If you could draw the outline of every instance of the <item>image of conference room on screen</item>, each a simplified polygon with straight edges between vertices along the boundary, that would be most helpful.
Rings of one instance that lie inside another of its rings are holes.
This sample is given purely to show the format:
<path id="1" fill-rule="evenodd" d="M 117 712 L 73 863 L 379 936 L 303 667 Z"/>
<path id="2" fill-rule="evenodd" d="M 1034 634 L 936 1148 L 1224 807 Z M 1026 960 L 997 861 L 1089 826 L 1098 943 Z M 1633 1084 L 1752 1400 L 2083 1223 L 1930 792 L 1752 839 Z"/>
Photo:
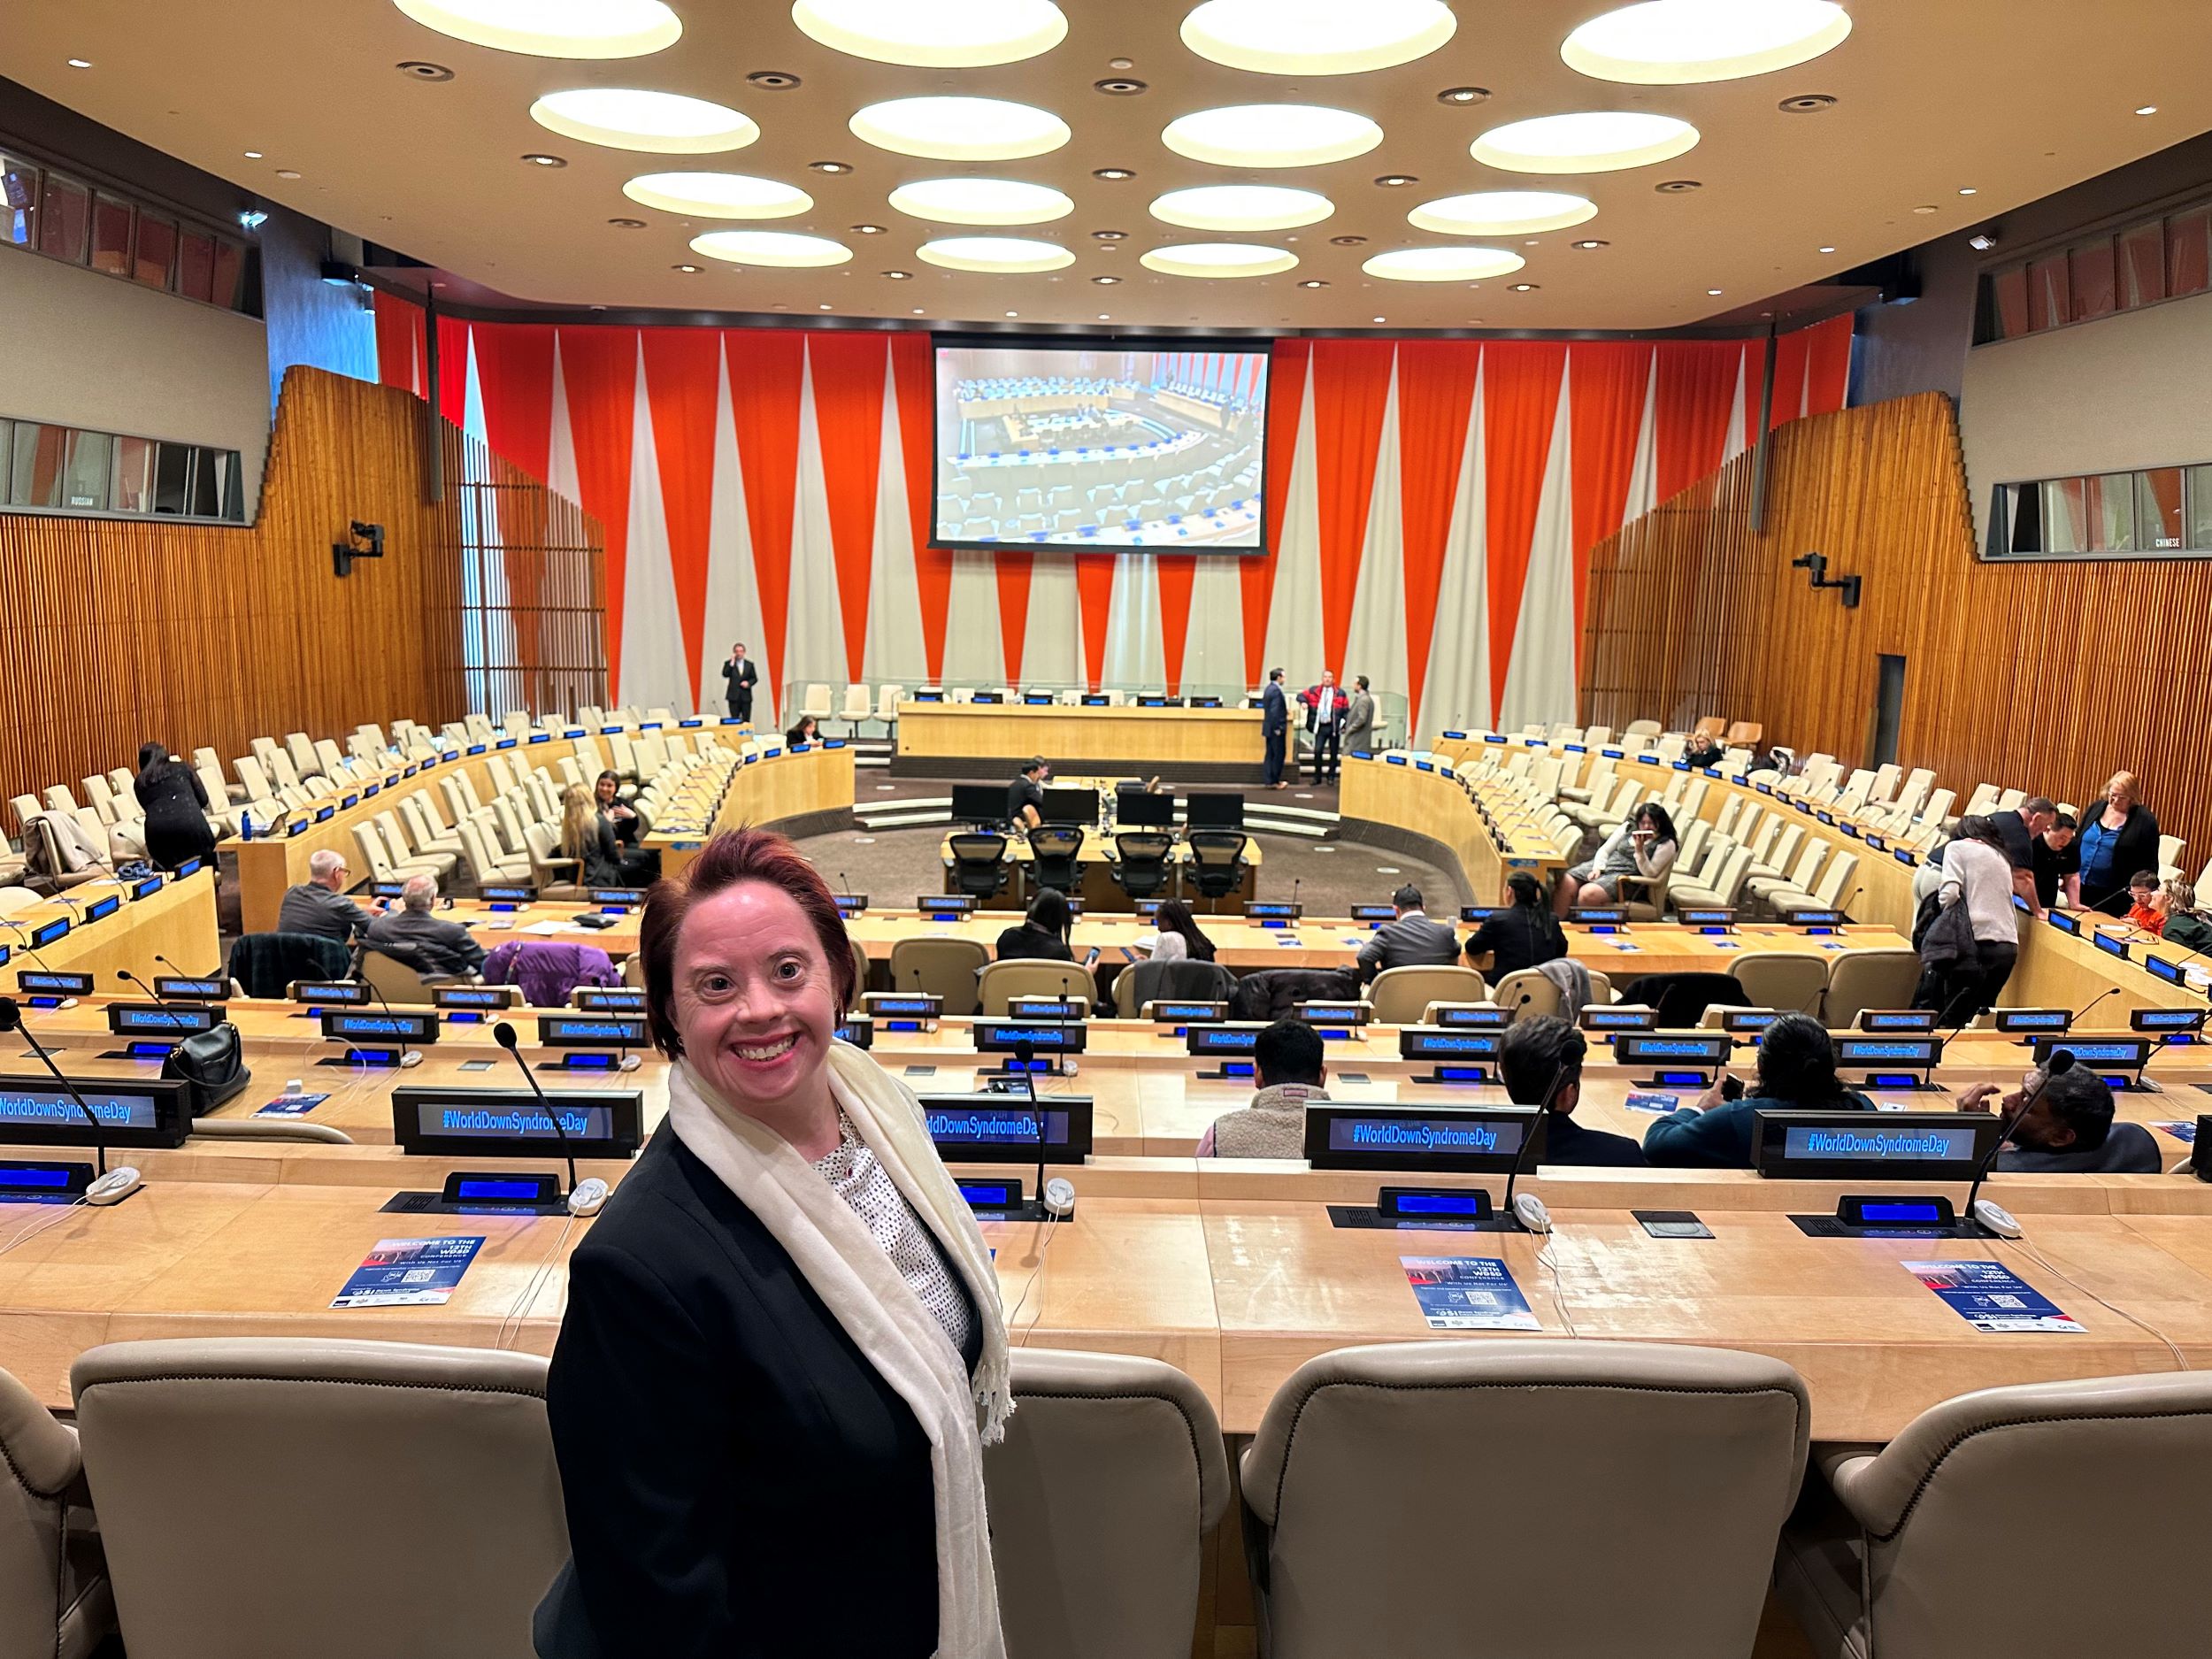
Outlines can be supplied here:
<path id="1" fill-rule="evenodd" d="M 1064 546 L 1260 552 L 1263 548 L 1262 515 L 1267 355 L 1259 351 L 938 345 L 935 355 L 936 542 L 952 546 Z"/>

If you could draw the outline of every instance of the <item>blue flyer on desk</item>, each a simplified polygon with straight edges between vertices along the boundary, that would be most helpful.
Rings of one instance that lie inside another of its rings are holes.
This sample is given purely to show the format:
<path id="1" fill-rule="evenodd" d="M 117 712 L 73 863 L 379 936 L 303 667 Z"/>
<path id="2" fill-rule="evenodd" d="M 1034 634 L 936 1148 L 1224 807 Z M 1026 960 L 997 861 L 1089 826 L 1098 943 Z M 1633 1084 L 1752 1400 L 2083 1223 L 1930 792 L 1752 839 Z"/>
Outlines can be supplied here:
<path id="1" fill-rule="evenodd" d="M 1626 1095 L 1625 1107 L 1627 1110 L 1656 1115 L 1671 1114 L 1680 1107 L 1679 1096 L 1672 1094 L 1632 1091 Z"/>
<path id="2" fill-rule="evenodd" d="M 326 1094 L 288 1094 L 277 1096 L 257 1110 L 255 1116 L 294 1117 L 305 1114 L 329 1098 Z"/>
<path id="3" fill-rule="evenodd" d="M 403 1305 L 428 1305 L 446 1303 L 485 1240 L 481 1235 L 382 1240 L 368 1254 L 331 1304 L 334 1309 Z"/>
<path id="4" fill-rule="evenodd" d="M 1409 1285 L 1430 1328 L 1439 1330 L 1497 1329 L 1534 1331 L 1541 1329 L 1502 1259 L 1483 1258 L 1401 1256 L 1401 1262 Z"/>
<path id="5" fill-rule="evenodd" d="M 2193 1121 L 2156 1121 L 2150 1125 L 2183 1142 L 2193 1144 L 2196 1135 L 2196 1124 Z"/>
<path id="6" fill-rule="evenodd" d="M 1977 1330 L 1993 1333 L 2085 1333 L 2083 1326 L 1996 1261 L 1906 1261 L 1902 1265 Z"/>

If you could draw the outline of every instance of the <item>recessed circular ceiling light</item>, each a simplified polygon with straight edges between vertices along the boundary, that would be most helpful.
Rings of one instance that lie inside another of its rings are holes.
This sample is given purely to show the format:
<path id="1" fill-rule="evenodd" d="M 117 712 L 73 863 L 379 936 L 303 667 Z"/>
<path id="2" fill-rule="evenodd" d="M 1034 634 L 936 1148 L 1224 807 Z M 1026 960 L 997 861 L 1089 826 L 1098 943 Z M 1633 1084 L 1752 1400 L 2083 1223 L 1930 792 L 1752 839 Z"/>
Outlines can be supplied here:
<path id="1" fill-rule="evenodd" d="M 1333 214 L 1333 204 L 1325 196 L 1310 190 L 1271 185 L 1228 184 L 1196 187 L 1167 192 L 1154 200 L 1149 210 L 1154 218 L 1174 226 L 1220 233 L 1242 234 L 1294 228 L 1319 222 Z"/>
<path id="2" fill-rule="evenodd" d="M 1067 18 L 1051 0 L 796 0 L 791 8 L 792 21 L 810 38 L 838 51 L 874 61 L 918 67 L 949 68 L 987 66 L 1020 61 L 1041 55 L 1059 44 L 1067 33 Z"/>
<path id="3" fill-rule="evenodd" d="M 423 60 L 404 60 L 394 65 L 397 70 L 411 78 L 427 82 L 439 83 L 452 81 L 456 73 L 450 67 Z"/>
<path id="4" fill-rule="evenodd" d="M 1371 119 L 1354 112 L 1315 105 L 1282 104 L 1228 106 L 1194 112 L 1172 120 L 1161 134 L 1166 148 L 1190 159 L 1224 166 L 1274 168 L 1323 165 L 1366 153 L 1382 142 L 1383 130 Z"/>
<path id="5" fill-rule="evenodd" d="M 1978 194 L 1978 188 L 1966 187 L 1958 188 L 1957 194 L 1962 196 L 1970 196 Z"/>
<path id="6" fill-rule="evenodd" d="M 1331 0 L 1205 0 L 1183 19 L 1179 30 L 1184 43 L 1199 57 L 1233 68 L 1265 73 L 1329 75 L 1369 72 L 1412 61 L 1436 50 L 1452 38 L 1457 24 L 1454 12 L 1440 0 L 1365 0 L 1353 7 Z"/>
<path id="7" fill-rule="evenodd" d="M 2155 114 L 2158 111 L 2158 105 L 2144 105 L 2137 108 L 2133 112 L 2139 117 L 2145 117 Z"/>
<path id="8" fill-rule="evenodd" d="M 920 180 L 895 188 L 887 200 L 895 210 L 911 217 L 939 223 L 977 226 L 1010 226 L 1044 223 L 1067 217 L 1075 209 L 1071 198 L 1052 187 L 1010 180 L 956 177 Z"/>
<path id="9" fill-rule="evenodd" d="M 1102 321 L 1110 319 L 1110 314 L 1106 313 L 1096 314 L 1096 319 Z"/>
<path id="10" fill-rule="evenodd" d="M 1472 142 L 1470 153 L 1479 162 L 1510 172 L 1558 173 L 1616 171 L 1655 164 L 1686 153 L 1699 142 L 1699 131 L 1687 122 L 1669 116 L 1637 111 L 1586 111 L 1530 119 L 1492 128 Z"/>
<path id="11" fill-rule="evenodd" d="M 1577 250 L 1601 250 L 1610 245 L 1607 241 L 1597 239 L 1586 239 L 1573 242 L 1571 246 Z"/>
<path id="12" fill-rule="evenodd" d="M 1202 279 L 1256 278 L 1290 270 L 1299 264 L 1297 257 L 1283 250 L 1255 244 L 1233 243 L 1195 243 L 1171 245 L 1148 250 L 1140 257 L 1144 267 L 1164 274 Z"/>
<path id="13" fill-rule="evenodd" d="M 257 160 L 264 158 L 264 152 L 257 150 L 249 150 L 242 152 L 245 158 Z"/>
<path id="14" fill-rule="evenodd" d="M 1723 290 L 1718 288 L 1713 288 L 1707 290 L 1709 296 L 1719 296 L 1723 294 Z"/>
<path id="15" fill-rule="evenodd" d="M 1523 282 L 1509 285 L 1510 291 L 1521 293 L 1537 291 L 1540 285 L 1526 282 Z"/>
<path id="16" fill-rule="evenodd" d="M 1092 176 L 1103 181 L 1121 181 L 1133 179 L 1136 176 L 1133 170 L 1117 167 L 1106 167 L 1094 170 Z"/>
<path id="17" fill-rule="evenodd" d="M 296 180 L 302 178 L 303 174 L 299 171 L 292 169 L 278 169 L 275 176 L 280 180 Z"/>
<path id="18" fill-rule="evenodd" d="M 872 235 L 885 234 L 885 227 L 870 224 L 857 224 L 849 227 L 853 234 L 862 235 Z"/>
<path id="19" fill-rule="evenodd" d="M 1384 188 L 1403 188 L 1419 182 L 1417 175 L 1394 174 L 1387 174 L 1376 177 L 1373 181 L 1377 186 Z"/>
<path id="20" fill-rule="evenodd" d="M 619 149 L 658 153 L 696 154 L 735 150 L 755 142 L 761 134 L 757 125 L 741 112 L 712 102 L 670 93 L 633 88 L 581 88 L 546 94 L 530 105 L 529 116 L 546 129 L 578 141 Z"/>
<path id="21" fill-rule="evenodd" d="M 1361 269 L 1370 275 L 1388 280 L 1426 282 L 1473 280 L 1510 273 L 1525 267 L 1525 258 L 1510 250 L 1466 246 L 1440 246 L 1395 250 L 1376 255 L 1364 261 Z"/>
<path id="22" fill-rule="evenodd" d="M 92 61 L 76 58 L 71 58 L 66 60 L 66 65 L 73 69 L 81 70 L 88 69 L 94 66 Z"/>
<path id="23" fill-rule="evenodd" d="M 1379 324 L 1383 323 L 1386 320 L 1385 317 L 1379 315 L 1371 319 L 1372 321 Z"/>
<path id="24" fill-rule="evenodd" d="M 1148 90 L 1148 82 L 1127 77 L 1111 77 L 1094 82 L 1094 90 L 1107 96 L 1136 96 Z"/>
<path id="25" fill-rule="evenodd" d="M 675 265 L 671 268 L 681 273 L 700 273 L 704 267 L 687 263 Z"/>
<path id="26" fill-rule="evenodd" d="M 1119 277 L 1111 275 L 1099 275 L 1092 278 L 1091 281 L 1094 284 L 1102 286 L 1118 284 L 1123 280 Z"/>
<path id="27" fill-rule="evenodd" d="M 1301 281 L 1298 285 L 1301 288 L 1309 289 L 1318 289 L 1330 286 L 1325 280 L 1317 279 L 1310 279 Z"/>
<path id="28" fill-rule="evenodd" d="M 1010 101 L 957 96 L 924 96 L 884 101 L 866 106 L 854 115 L 848 125 L 854 134 L 872 145 L 900 154 L 954 161 L 988 161 L 1025 157 L 1048 153 L 1066 144 L 1072 134 L 1065 123 L 1049 111 Z"/>
<path id="29" fill-rule="evenodd" d="M 1108 243 L 1118 242 L 1127 239 L 1128 233 L 1117 229 L 1102 229 L 1091 233 L 1093 239 Z M 1114 251 L 1110 248 L 1106 251 Z"/>
<path id="30" fill-rule="evenodd" d="M 1842 6 L 1829 0 L 1642 0 L 1585 22 L 1572 31 L 1560 48 L 1568 66 L 1596 79 L 1639 84 L 1682 84 L 1723 81 L 1764 73 L 1804 63 L 1833 49 L 1850 34 L 1851 18 Z"/>
<path id="31" fill-rule="evenodd" d="M 1409 222 L 1424 230 L 1455 235 L 1517 234 L 1564 228 L 1587 221 L 1597 214 L 1596 205 L 1586 198 L 1571 193 L 1540 191 L 1494 191 L 1455 196 L 1424 204 L 1408 212 Z"/>
<path id="32" fill-rule="evenodd" d="M 683 32 L 681 20 L 663 0 L 599 0 L 588 4 L 568 0 L 549 4 L 546 0 L 393 0 L 403 13 L 433 30 L 474 44 L 520 54 L 552 58 L 600 59 L 631 58 L 657 52 L 674 43 Z"/>
<path id="33" fill-rule="evenodd" d="M 542 153 L 527 153 L 519 157 L 523 161 L 543 168 L 555 169 L 565 167 L 567 164 L 565 158 L 553 155 Z"/>
<path id="34" fill-rule="evenodd" d="M 1823 112 L 1835 106 L 1839 101 L 1834 96 L 1821 94 L 1802 94 L 1786 97 L 1779 101 L 1777 107 L 1785 113 L 1801 114 Z"/>
<path id="35" fill-rule="evenodd" d="M 773 70 L 762 70 L 749 73 L 746 77 L 748 83 L 760 88 L 770 90 L 782 90 L 795 89 L 803 84 L 802 78 L 794 73 Z"/>
<path id="36" fill-rule="evenodd" d="M 980 236 L 941 238 L 922 244 L 916 251 L 921 259 L 946 269 L 987 273 L 1033 273 L 1064 268 L 1074 263 L 1073 252 L 1056 243 L 1025 238 Z"/>
<path id="37" fill-rule="evenodd" d="M 1681 194 L 1696 191 L 1702 188 L 1701 181 L 1691 180 L 1671 180 L 1660 182 L 1654 187 L 1655 193 Z"/>
<path id="38" fill-rule="evenodd" d="M 852 257 L 850 250 L 830 239 L 795 233 L 756 230 L 721 230 L 703 234 L 690 242 L 692 250 L 706 256 L 749 265 L 795 268 L 823 267 L 844 263 Z"/>
<path id="39" fill-rule="evenodd" d="M 911 280 L 913 273 L 903 270 L 886 270 L 881 274 L 887 279 L 896 280 Z"/>
<path id="40" fill-rule="evenodd" d="M 607 222 L 610 227 L 625 230 L 636 230 L 645 228 L 647 221 L 641 219 L 624 217 L 610 219 Z"/>
<path id="41" fill-rule="evenodd" d="M 1448 104 L 1463 106 L 1486 102 L 1492 96 L 1488 88 L 1471 86 L 1462 86 L 1446 88 L 1437 94 L 1437 101 Z"/>
<path id="42" fill-rule="evenodd" d="M 641 204 L 672 212 L 715 219 L 769 219 L 788 217 L 810 211 L 814 202 L 806 192 L 776 180 L 732 173 L 674 172 L 639 175 L 623 185 L 624 195 Z"/>
<path id="43" fill-rule="evenodd" d="M 1935 213 L 1938 210 L 1936 206 L 1932 204 L 1915 205 L 1912 211 L 1915 214 L 1923 215 L 1928 215 Z"/>
<path id="44" fill-rule="evenodd" d="M 807 164 L 810 169 L 825 174 L 834 175 L 849 173 L 854 171 L 853 164 L 834 160 L 818 160 Z"/>
<path id="45" fill-rule="evenodd" d="M 1824 255 L 1831 255 L 1839 251 L 1835 246 L 1822 246 L 1816 250 Z"/>
<path id="46" fill-rule="evenodd" d="M 1349 247 L 1364 245 L 1369 238 L 1360 234 L 1343 234 L 1329 238 L 1332 245 Z"/>

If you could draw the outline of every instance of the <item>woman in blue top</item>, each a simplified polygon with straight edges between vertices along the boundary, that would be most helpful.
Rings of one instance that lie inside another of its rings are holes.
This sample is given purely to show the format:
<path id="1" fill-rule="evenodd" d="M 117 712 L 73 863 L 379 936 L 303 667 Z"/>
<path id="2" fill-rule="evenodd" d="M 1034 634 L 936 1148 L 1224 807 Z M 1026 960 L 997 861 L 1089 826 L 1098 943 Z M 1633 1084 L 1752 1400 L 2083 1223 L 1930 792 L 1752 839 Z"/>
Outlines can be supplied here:
<path id="1" fill-rule="evenodd" d="M 1755 1113 L 1760 1110 L 1873 1110 L 1871 1102 L 1838 1079 L 1833 1043 L 1821 1022 L 1801 1012 L 1780 1016 L 1763 1033 L 1758 1049 L 1755 1085 L 1739 1098 L 1730 1099 L 1726 1091 L 1733 1079 L 1724 1073 L 1693 1106 L 1677 1110 L 1652 1124 L 1642 1144 L 1646 1156 L 1654 1166 L 1736 1168 L 1752 1166 Z"/>
<path id="2" fill-rule="evenodd" d="M 2086 815 L 2079 840 L 2081 905 L 2113 915 L 2126 915 L 2129 906 L 2129 879 L 2135 872 L 2159 868 L 2160 828 L 2153 813 L 2139 801 L 2139 783 L 2135 774 L 2124 771 L 2116 773 L 2105 787 L 2103 807 Z"/>

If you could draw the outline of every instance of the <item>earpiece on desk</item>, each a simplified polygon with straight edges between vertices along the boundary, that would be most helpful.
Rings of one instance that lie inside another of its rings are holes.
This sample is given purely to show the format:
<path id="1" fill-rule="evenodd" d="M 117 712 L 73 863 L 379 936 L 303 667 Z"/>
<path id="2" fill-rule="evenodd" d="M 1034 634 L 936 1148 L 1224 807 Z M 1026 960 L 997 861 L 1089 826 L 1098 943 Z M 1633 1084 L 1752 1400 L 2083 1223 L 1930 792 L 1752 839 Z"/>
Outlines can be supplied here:
<path id="1" fill-rule="evenodd" d="M 584 1179 L 574 1186 L 567 1198 L 567 1207 L 570 1213 L 576 1216 L 589 1216 L 596 1214 L 607 1200 L 611 1189 L 606 1182 L 595 1177 Z"/>
<path id="2" fill-rule="evenodd" d="M 1075 1206 L 1076 1194 L 1071 1183 L 1064 1177 L 1055 1177 L 1047 1182 L 1041 1194 L 1041 1202 L 1046 1211 L 1056 1217 L 1071 1216 Z"/>
<path id="3" fill-rule="evenodd" d="M 618 1062 L 618 1070 L 625 1071 L 634 1071 L 641 1068 L 641 1057 L 634 1053 L 624 1053 Z"/>
<path id="4" fill-rule="evenodd" d="M 423 1056 L 420 1050 L 410 1049 L 403 1053 L 398 1063 L 399 1066 L 403 1069 L 418 1066 L 422 1063 Z"/>
<path id="5" fill-rule="evenodd" d="M 1999 1237 L 2006 1239 L 2019 1239 L 2023 1234 L 2023 1228 L 2016 1217 L 2008 1210 L 1987 1198 L 1978 1198 L 1974 1203 L 1971 1214 L 1973 1219 Z"/>
<path id="6" fill-rule="evenodd" d="M 1516 1217 L 1529 1233 L 1548 1235 L 1552 1230 L 1552 1223 L 1548 1208 L 1539 1197 L 1532 1194 L 1524 1192 L 1516 1194 L 1513 1202 L 1513 1212 Z"/>
<path id="7" fill-rule="evenodd" d="M 90 1183 L 84 1193 L 84 1202 L 93 1206 L 109 1206 L 120 1202 L 142 1185 L 141 1171 L 133 1166 L 119 1166 Z"/>

